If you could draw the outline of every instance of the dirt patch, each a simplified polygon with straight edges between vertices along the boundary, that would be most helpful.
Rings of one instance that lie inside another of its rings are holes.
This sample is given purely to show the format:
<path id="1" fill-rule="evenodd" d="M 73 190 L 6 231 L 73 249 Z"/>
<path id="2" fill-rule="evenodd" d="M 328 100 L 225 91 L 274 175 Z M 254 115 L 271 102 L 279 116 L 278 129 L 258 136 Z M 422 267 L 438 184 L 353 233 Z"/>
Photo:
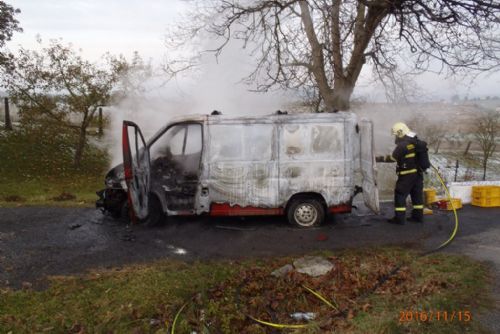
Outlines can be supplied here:
<path id="1" fill-rule="evenodd" d="M 69 201 L 77 199 L 75 195 L 68 192 L 62 192 L 60 195 L 50 198 L 54 201 Z"/>
<path id="2" fill-rule="evenodd" d="M 24 202 L 27 200 L 23 197 L 18 195 L 8 195 L 3 197 L 4 201 L 9 202 Z"/>

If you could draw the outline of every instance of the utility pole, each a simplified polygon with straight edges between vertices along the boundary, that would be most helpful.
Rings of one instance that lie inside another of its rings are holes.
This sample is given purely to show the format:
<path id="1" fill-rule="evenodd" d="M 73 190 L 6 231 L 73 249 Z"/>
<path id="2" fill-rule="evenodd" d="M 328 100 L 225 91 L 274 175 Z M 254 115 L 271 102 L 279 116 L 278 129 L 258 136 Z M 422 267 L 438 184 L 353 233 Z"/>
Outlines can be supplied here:
<path id="1" fill-rule="evenodd" d="M 469 150 L 472 143 L 470 140 L 467 145 L 464 153 L 463 156 L 467 156 Z"/>
<path id="2" fill-rule="evenodd" d="M 10 117 L 9 101 L 8 97 L 6 97 L 4 98 L 5 114 L 5 129 L 11 131 L 12 129 L 12 125 Z"/>

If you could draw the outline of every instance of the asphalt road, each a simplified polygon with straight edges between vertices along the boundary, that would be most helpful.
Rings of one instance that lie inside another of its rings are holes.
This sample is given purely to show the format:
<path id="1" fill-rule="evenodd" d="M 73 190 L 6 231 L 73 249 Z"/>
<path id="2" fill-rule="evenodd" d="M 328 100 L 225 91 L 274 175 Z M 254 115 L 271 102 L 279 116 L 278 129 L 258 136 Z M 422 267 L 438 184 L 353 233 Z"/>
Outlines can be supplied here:
<path id="1" fill-rule="evenodd" d="M 386 223 L 384 216 L 361 214 L 341 215 L 329 220 L 321 227 L 306 230 L 290 227 L 282 217 L 220 218 L 201 217 L 177 219 L 155 228 L 140 225 L 128 226 L 104 215 L 95 209 L 25 207 L 25 208 L 0 208 L 0 285 L 18 286 L 24 281 L 36 284 L 42 283 L 46 275 L 55 275 L 79 273 L 91 268 L 110 267 L 164 258 L 175 258 L 188 260 L 222 258 L 236 258 L 300 254 L 315 250 L 382 245 L 400 245 L 425 249 L 431 249 L 447 239 L 453 228 L 452 214 L 444 213 L 428 216 L 424 224 L 407 223 L 404 227 Z M 499 239 L 498 233 L 500 209 L 482 209 L 467 207 L 460 212 L 461 222 L 459 235 L 450 249 L 456 252 L 465 251 L 474 257 L 490 254 L 485 260 L 498 261 Z M 386 217 L 391 215 L 390 207 L 382 207 Z"/>

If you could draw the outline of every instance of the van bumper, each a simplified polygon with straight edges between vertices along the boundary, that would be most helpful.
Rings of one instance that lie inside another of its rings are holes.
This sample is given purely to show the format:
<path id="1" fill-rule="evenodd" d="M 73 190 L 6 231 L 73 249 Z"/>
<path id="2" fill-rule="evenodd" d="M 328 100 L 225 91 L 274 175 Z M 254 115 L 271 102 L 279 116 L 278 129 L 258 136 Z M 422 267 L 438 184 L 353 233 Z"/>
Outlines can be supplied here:
<path id="1" fill-rule="evenodd" d="M 335 214 L 338 213 L 351 213 L 352 209 L 352 205 L 350 204 L 341 204 L 339 205 L 331 206 L 328 208 L 328 212 L 331 213 Z"/>
<path id="2" fill-rule="evenodd" d="M 106 188 L 96 192 L 98 198 L 95 203 L 96 208 L 100 209 L 104 212 L 109 212 L 114 216 L 118 217 L 122 214 L 123 206 L 126 204 L 127 196 L 126 192 L 122 189 L 112 188 Z"/>

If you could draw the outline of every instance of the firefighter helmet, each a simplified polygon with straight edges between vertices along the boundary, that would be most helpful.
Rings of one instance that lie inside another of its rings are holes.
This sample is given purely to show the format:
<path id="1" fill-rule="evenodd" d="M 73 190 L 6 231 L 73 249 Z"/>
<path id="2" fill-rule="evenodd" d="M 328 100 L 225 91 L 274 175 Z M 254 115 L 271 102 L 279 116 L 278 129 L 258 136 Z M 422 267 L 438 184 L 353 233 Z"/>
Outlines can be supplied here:
<path id="1" fill-rule="evenodd" d="M 403 136 L 407 135 L 411 132 L 407 125 L 406 124 L 401 122 L 398 122 L 394 124 L 392 128 L 392 134 L 400 138 L 405 137 Z"/>

